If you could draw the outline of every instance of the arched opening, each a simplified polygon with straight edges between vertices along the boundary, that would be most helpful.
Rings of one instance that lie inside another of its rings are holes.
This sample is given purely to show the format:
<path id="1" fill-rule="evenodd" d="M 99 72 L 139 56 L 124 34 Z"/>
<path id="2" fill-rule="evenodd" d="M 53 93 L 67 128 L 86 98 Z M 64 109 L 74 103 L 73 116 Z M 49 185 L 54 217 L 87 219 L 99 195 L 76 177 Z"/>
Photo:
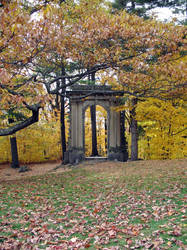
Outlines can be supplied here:
<path id="1" fill-rule="evenodd" d="M 122 91 L 117 91 L 113 90 L 108 86 L 99 86 L 94 85 L 94 87 L 89 85 L 85 86 L 77 85 L 71 90 L 66 93 L 70 100 L 70 126 L 69 133 L 68 150 L 66 154 L 66 162 L 72 164 L 77 163 L 85 159 L 85 156 L 92 154 L 90 150 L 92 147 L 92 141 L 91 137 L 92 131 L 89 127 L 89 112 L 87 116 L 86 110 L 88 109 L 88 106 L 98 105 L 102 106 L 104 109 L 104 115 L 98 117 L 98 113 L 103 112 L 101 107 L 99 111 L 97 106 L 96 108 L 96 132 L 98 141 L 97 145 L 98 155 L 100 154 L 100 156 L 106 155 L 108 159 L 113 160 L 124 161 L 127 154 L 124 151 L 121 146 L 121 135 L 120 116 L 120 112 L 115 110 L 115 107 L 121 102 L 119 97 L 125 93 Z M 102 121 L 102 117 L 108 117 L 103 120 Z"/>
<path id="2" fill-rule="evenodd" d="M 91 106 L 87 106 L 87 107 L 84 114 L 84 145 L 85 155 L 86 157 L 93 156 L 97 156 L 106 157 L 107 155 L 108 142 L 107 141 L 108 119 L 108 115 L 106 109 L 99 105 L 89 105 Z M 94 119 L 94 115 L 95 117 L 95 122 Z"/>

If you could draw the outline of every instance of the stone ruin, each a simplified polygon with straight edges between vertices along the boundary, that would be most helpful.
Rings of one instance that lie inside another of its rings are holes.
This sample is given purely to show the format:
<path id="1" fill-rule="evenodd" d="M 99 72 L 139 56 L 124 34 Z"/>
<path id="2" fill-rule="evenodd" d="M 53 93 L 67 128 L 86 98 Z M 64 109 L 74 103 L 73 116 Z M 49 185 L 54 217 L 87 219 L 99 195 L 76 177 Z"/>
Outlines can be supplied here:
<path id="1" fill-rule="evenodd" d="M 107 158 L 110 160 L 122 161 L 126 161 L 128 157 L 127 150 L 121 146 L 120 116 L 120 112 L 115 111 L 115 107 L 120 104 L 120 98 L 124 93 L 121 91 L 112 90 L 110 86 L 96 85 L 73 85 L 70 90 L 66 92 L 70 102 L 70 115 L 69 119 L 70 121 L 69 138 L 68 143 L 69 143 L 67 152 L 65 152 L 64 163 L 77 164 L 85 159 L 85 112 L 88 107 L 94 105 L 99 105 L 103 107 L 107 112 L 107 136 L 108 134 L 107 143 Z"/>

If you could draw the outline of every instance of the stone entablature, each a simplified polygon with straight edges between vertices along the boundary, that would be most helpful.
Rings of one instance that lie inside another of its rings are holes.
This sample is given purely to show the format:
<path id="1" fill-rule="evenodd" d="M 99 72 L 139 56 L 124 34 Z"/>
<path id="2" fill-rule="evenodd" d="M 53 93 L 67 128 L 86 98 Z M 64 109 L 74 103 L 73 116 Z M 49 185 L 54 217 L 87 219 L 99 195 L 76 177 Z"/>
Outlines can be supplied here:
<path id="1" fill-rule="evenodd" d="M 67 96 L 71 98 L 72 99 L 78 99 L 80 95 L 83 99 L 84 98 L 88 96 L 96 96 L 96 95 L 105 97 L 106 96 L 114 96 L 116 100 L 117 95 L 118 96 L 123 96 L 124 92 L 123 91 L 113 90 L 112 90 L 111 86 L 103 85 L 80 85 L 76 84 L 76 85 L 71 86 L 71 90 L 67 91 L 66 92 Z"/>
<path id="2" fill-rule="evenodd" d="M 84 126 L 85 122 L 85 112 L 88 107 L 94 105 L 99 105 L 103 107 L 107 112 L 107 120 L 108 136 L 107 140 L 108 144 L 107 153 L 108 151 L 108 158 L 114 160 L 125 161 L 126 159 L 120 144 L 120 112 L 116 112 L 114 108 L 119 104 L 120 99 L 119 97 L 123 95 L 123 91 L 118 91 L 112 90 L 110 86 L 106 86 L 94 85 L 95 86 L 87 85 L 73 85 L 70 91 L 65 92 L 69 98 L 70 102 L 70 120 L 69 143 L 68 150 L 65 155 L 65 159 L 66 163 L 70 162 L 71 164 L 81 162 L 85 157 L 85 137 L 84 133 L 85 129 Z"/>

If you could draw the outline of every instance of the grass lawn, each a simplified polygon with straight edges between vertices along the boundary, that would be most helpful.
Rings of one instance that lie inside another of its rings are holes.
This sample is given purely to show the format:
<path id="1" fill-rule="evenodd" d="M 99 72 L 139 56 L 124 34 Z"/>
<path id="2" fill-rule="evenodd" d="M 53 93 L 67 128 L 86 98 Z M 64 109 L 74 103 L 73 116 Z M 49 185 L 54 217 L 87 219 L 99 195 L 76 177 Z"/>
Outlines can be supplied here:
<path id="1" fill-rule="evenodd" d="M 122 163 L 121 164 L 108 162 L 91 165 L 83 165 L 75 169 L 62 173 L 55 173 L 12 181 L 5 181 L 0 184 L 0 249 L 121 249 L 185 249 L 187 234 L 186 197 L 186 185 L 187 161 L 183 160 L 175 160 L 173 161 L 145 161 Z"/>

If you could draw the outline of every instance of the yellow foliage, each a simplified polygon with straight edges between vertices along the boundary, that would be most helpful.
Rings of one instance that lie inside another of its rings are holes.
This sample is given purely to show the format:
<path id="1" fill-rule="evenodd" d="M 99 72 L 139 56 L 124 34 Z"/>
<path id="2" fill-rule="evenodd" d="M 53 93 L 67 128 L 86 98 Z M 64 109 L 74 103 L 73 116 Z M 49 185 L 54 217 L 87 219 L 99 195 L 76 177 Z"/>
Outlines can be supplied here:
<path id="1" fill-rule="evenodd" d="M 170 101 L 164 101 L 152 98 L 150 98 L 144 102 L 139 102 L 136 110 L 137 114 L 136 117 L 140 124 L 144 128 L 145 134 L 140 140 L 139 145 L 141 154 L 140 157 L 147 159 L 167 159 L 184 158 L 187 154 L 187 148 L 185 144 L 186 131 L 187 115 L 186 117 L 185 106 L 184 101 L 180 100 Z"/>
<path id="2" fill-rule="evenodd" d="M 100 106 L 96 105 L 96 118 L 97 136 L 97 146 L 98 152 L 100 156 L 106 156 L 107 151 L 106 150 L 107 136 L 105 130 L 105 119 L 107 119 L 107 113 L 105 109 Z M 85 154 L 86 156 L 90 156 L 92 152 L 92 132 L 91 125 L 90 108 L 88 108 L 85 113 Z"/>
<path id="3" fill-rule="evenodd" d="M 21 163 L 42 162 L 56 160 L 61 158 L 61 143 L 60 128 L 60 124 L 59 113 L 57 118 L 53 115 L 47 119 L 42 118 L 37 124 L 34 124 L 27 128 L 20 131 L 16 133 L 17 143 L 18 148 L 19 160 Z M 7 137 L 0 137 L 0 163 L 11 162 L 10 137 L 6 136 Z M 66 126 L 68 132 L 68 125 L 66 120 Z M 68 134 L 65 135 L 68 137 Z"/>

